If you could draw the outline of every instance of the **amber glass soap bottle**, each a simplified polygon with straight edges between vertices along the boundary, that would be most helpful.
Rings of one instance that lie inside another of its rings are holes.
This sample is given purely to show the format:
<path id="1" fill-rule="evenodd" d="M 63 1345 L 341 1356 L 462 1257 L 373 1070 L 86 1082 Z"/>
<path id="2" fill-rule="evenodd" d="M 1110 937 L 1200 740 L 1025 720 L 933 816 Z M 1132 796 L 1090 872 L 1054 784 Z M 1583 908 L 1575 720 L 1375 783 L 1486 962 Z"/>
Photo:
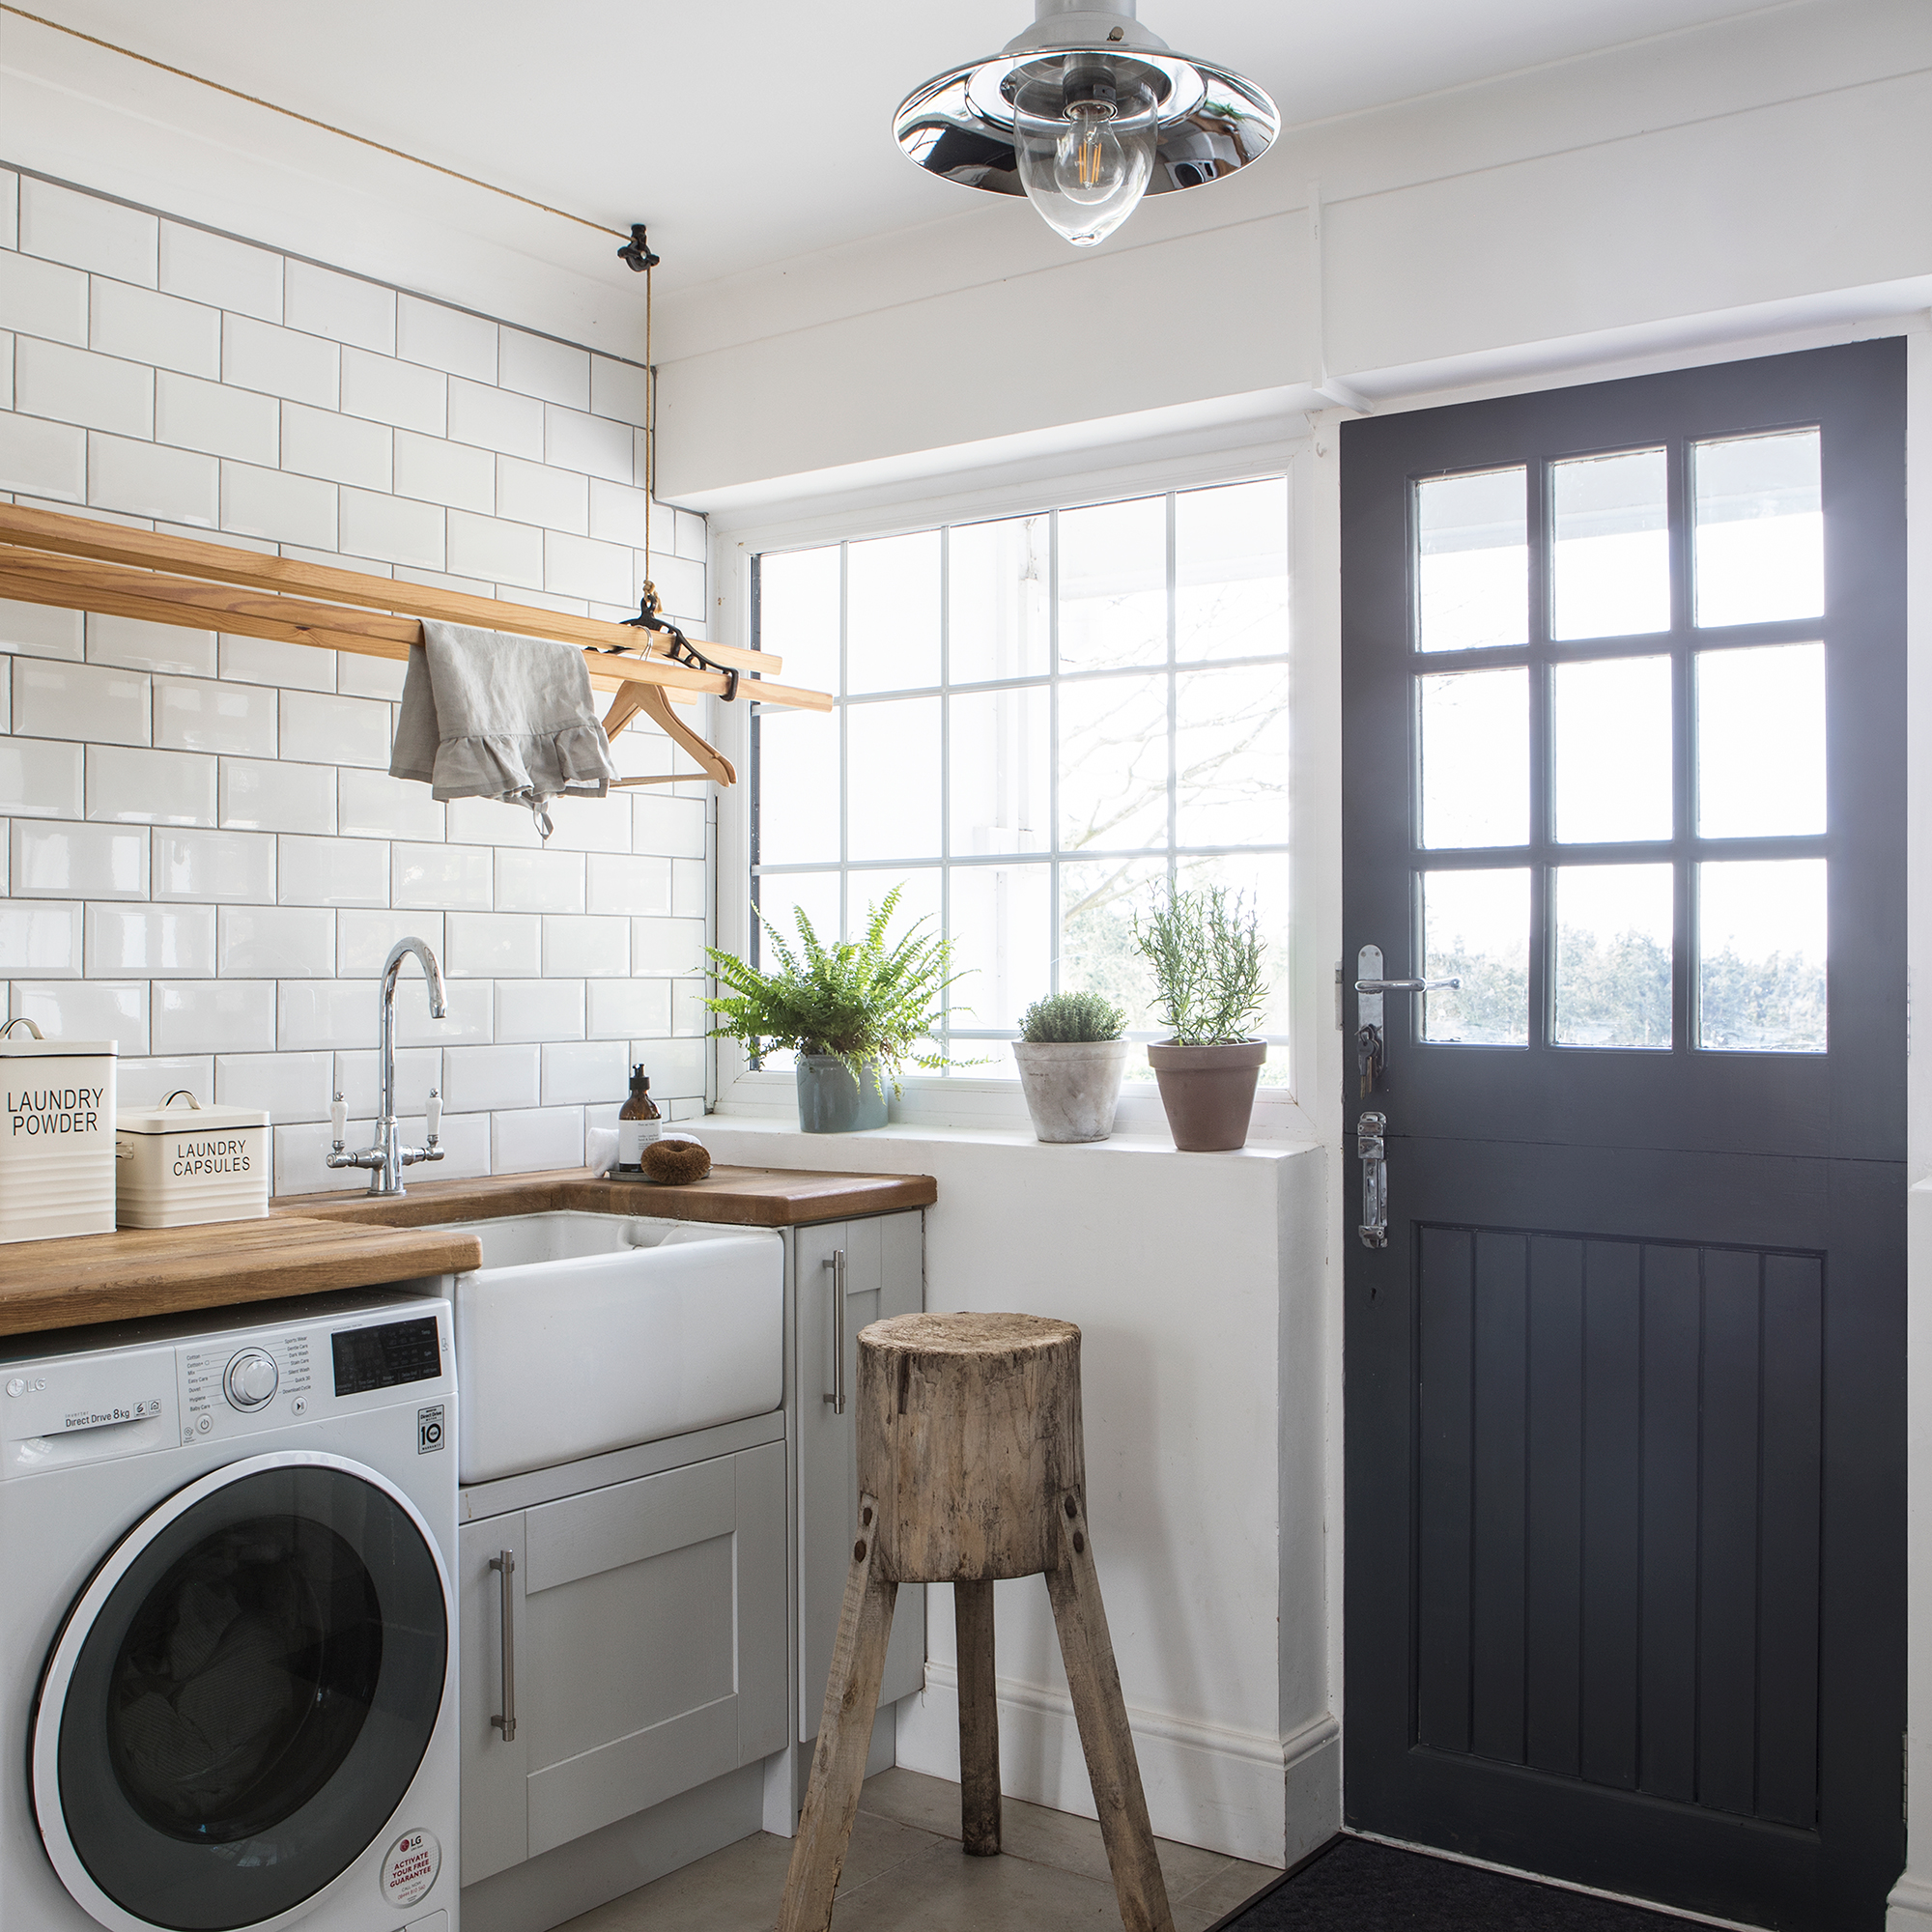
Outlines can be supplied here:
<path id="1" fill-rule="evenodd" d="M 637 1174 L 641 1172 L 642 1151 L 645 1145 L 658 1139 L 662 1129 L 662 1116 L 649 1092 L 649 1080 L 642 1065 L 632 1068 L 630 1094 L 621 1107 L 618 1119 L 618 1148 L 616 1167 L 619 1173 Z"/>

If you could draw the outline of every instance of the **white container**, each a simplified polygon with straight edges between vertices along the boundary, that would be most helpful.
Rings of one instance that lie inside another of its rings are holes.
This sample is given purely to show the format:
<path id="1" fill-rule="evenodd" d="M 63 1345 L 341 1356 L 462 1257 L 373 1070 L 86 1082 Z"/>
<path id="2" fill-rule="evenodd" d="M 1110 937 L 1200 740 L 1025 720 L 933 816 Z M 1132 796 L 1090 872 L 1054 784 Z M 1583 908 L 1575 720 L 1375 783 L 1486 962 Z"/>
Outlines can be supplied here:
<path id="1" fill-rule="evenodd" d="M 224 1106 L 204 1106 L 185 1088 L 168 1096 L 158 1108 L 122 1110 L 118 1117 L 118 1225 L 124 1228 L 168 1228 L 267 1216 L 269 1210 L 270 1116 L 265 1111 Z M 173 1104 L 185 1099 L 185 1110 Z"/>
<path id="2" fill-rule="evenodd" d="M 116 1225 L 115 1143 L 117 1048 L 112 1041 L 46 1040 L 32 1021 L 14 1021 L 0 1037 L 0 1243 L 111 1232 Z M 11 1031 L 23 1024 L 33 1037 L 22 1039 Z"/>

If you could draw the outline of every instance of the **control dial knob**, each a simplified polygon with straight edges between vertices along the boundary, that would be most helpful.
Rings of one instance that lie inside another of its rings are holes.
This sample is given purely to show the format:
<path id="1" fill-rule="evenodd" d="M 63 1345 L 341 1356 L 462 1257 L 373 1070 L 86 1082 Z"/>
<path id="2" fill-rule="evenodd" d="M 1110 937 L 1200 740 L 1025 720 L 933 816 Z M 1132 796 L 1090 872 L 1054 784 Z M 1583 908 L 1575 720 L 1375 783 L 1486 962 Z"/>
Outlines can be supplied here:
<path id="1" fill-rule="evenodd" d="M 231 1360 L 225 1375 L 225 1388 L 228 1400 L 237 1409 L 247 1411 L 258 1409 L 271 1400 L 278 1386 L 278 1369 L 271 1356 L 258 1349 L 243 1350 Z"/>

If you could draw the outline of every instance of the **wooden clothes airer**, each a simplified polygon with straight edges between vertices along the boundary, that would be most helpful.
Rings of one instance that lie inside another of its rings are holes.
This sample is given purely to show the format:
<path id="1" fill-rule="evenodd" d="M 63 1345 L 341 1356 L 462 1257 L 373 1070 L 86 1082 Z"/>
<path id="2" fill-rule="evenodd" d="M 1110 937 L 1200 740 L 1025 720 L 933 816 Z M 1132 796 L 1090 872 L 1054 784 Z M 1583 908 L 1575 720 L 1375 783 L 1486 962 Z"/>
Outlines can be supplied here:
<path id="1" fill-rule="evenodd" d="M 594 686 L 616 692 L 603 727 L 611 739 L 641 712 L 724 786 L 737 781 L 732 763 L 672 713 L 671 701 L 690 703 L 703 694 L 737 698 L 743 673 L 754 679 L 742 694 L 763 703 L 830 711 L 831 695 L 769 682 L 783 661 L 769 654 L 684 639 L 672 626 L 636 627 L 474 595 L 14 505 L 0 504 L 0 598 L 400 660 L 420 640 L 425 617 L 581 645 Z M 618 779 L 619 786 L 673 782 L 685 774 Z"/>

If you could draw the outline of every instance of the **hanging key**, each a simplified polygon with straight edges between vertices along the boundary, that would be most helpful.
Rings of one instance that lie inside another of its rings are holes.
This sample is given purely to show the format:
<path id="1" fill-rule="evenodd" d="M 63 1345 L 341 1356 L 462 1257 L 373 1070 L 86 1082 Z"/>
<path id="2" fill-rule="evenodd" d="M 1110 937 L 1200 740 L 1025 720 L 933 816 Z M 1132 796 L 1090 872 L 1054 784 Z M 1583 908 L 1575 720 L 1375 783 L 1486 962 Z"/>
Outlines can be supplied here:
<path id="1" fill-rule="evenodd" d="M 1376 1093 L 1383 1069 L 1384 1045 L 1380 1027 L 1373 1024 L 1363 1024 L 1356 1034 L 1356 1053 L 1359 1088 L 1358 1098 L 1367 1099 Z"/>

